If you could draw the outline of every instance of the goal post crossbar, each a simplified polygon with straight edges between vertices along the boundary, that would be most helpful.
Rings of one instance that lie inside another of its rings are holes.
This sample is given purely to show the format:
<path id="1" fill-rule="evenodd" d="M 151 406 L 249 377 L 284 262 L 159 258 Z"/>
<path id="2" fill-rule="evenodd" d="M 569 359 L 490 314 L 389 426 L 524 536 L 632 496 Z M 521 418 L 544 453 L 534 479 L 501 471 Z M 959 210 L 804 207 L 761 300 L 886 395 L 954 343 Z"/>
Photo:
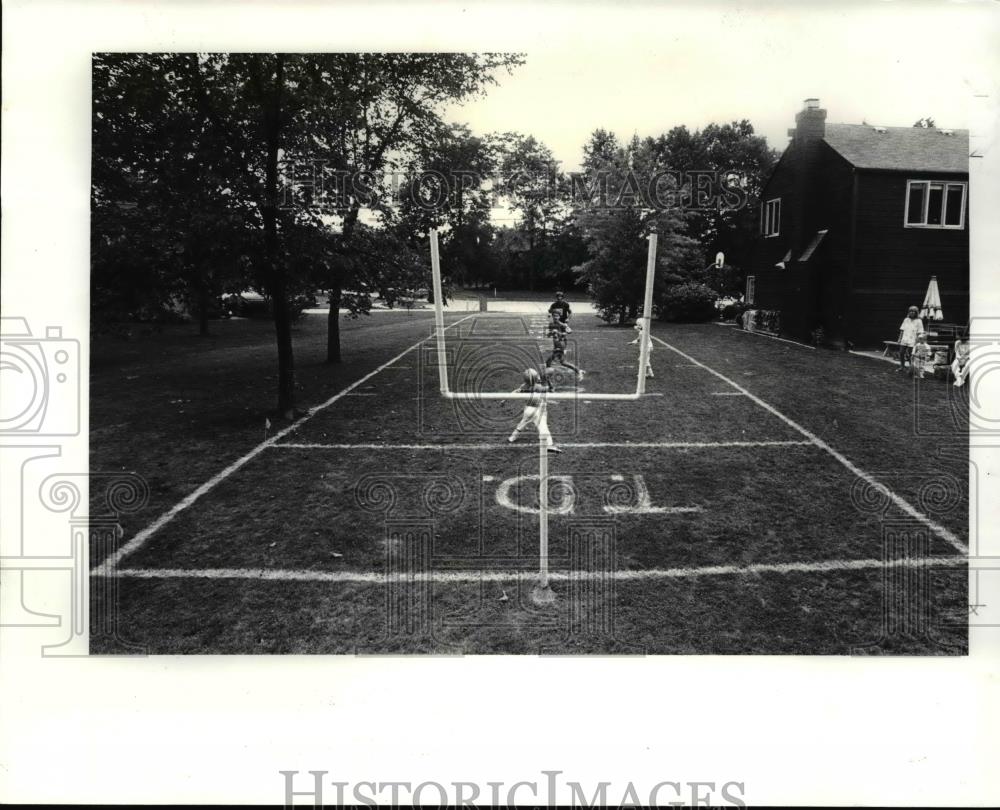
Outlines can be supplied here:
<path id="1" fill-rule="evenodd" d="M 514 392 L 460 392 L 451 390 L 448 373 L 438 233 L 435 229 L 430 229 L 430 244 L 435 323 L 434 328 L 437 358 L 439 393 L 444 398 L 454 400 L 520 400 L 537 399 L 538 394 Z M 651 338 L 650 330 L 657 244 L 657 234 L 653 233 L 648 236 L 649 243 L 644 291 L 640 351 L 635 393 L 550 392 L 544 395 L 548 401 L 567 400 L 580 400 L 637 401 L 645 395 L 646 374 Z"/>

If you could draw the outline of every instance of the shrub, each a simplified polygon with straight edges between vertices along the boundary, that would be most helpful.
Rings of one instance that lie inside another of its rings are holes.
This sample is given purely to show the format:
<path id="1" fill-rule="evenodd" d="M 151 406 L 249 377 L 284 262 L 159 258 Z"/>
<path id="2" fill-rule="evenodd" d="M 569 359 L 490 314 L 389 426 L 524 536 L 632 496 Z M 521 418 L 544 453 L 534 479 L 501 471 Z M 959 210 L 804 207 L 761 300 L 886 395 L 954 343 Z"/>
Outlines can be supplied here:
<path id="1" fill-rule="evenodd" d="M 669 321 L 690 322 L 706 322 L 714 319 L 716 315 L 715 303 L 717 295 L 712 289 L 703 284 L 692 282 L 687 282 L 674 285 L 666 288 L 660 300 L 659 310 L 661 319 Z"/>

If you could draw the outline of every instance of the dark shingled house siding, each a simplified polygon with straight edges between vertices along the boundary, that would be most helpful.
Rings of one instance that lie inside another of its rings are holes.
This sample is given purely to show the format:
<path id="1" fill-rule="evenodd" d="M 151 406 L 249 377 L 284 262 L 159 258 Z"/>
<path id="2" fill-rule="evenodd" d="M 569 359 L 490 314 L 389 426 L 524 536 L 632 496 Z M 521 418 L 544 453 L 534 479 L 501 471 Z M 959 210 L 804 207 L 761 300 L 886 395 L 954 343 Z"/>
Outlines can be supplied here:
<path id="1" fill-rule="evenodd" d="M 905 228 L 903 223 L 907 180 L 931 179 L 967 182 L 968 175 L 927 172 L 891 172 L 859 171 L 854 268 L 848 312 L 848 331 L 850 339 L 859 346 L 876 346 L 883 340 L 895 338 L 898 326 L 910 304 L 921 306 L 931 275 L 937 275 L 946 322 L 966 323 L 969 310 L 969 257 L 968 204 L 966 199 L 966 226 L 962 229 Z"/>

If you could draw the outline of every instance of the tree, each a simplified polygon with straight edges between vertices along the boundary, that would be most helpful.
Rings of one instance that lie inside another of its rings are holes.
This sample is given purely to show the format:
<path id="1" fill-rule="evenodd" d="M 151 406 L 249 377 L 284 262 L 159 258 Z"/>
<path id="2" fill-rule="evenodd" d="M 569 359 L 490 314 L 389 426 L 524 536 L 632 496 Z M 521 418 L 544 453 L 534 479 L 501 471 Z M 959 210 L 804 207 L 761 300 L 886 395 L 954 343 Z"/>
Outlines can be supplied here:
<path id="1" fill-rule="evenodd" d="M 236 203 L 226 178 L 229 172 L 218 137 L 203 111 L 198 92 L 199 58 L 193 54 L 110 54 L 96 57 L 93 64 L 92 269 L 93 310 L 95 326 L 136 317 L 153 318 L 184 301 L 197 316 L 201 333 L 206 335 L 212 302 L 224 290 L 238 285 L 244 270 L 247 232 L 243 212 Z"/>
<path id="2" fill-rule="evenodd" d="M 354 239 L 362 206 L 377 209 L 386 202 L 379 186 L 387 167 L 438 123 L 441 105 L 480 91 L 493 80 L 493 69 L 518 63 L 519 57 L 485 54 L 201 54 L 111 54 L 94 58 L 94 155 L 95 265 L 98 284 L 121 277 L 127 261 L 155 260 L 134 289 L 137 298 L 163 303 L 184 290 L 203 303 L 215 290 L 234 281 L 227 276 L 232 271 L 266 293 L 271 301 L 278 354 L 278 411 L 289 419 L 296 415 L 290 301 L 298 289 L 319 279 L 331 293 L 328 360 L 339 360 L 339 313 L 345 287 L 362 273 L 367 241 Z M 287 193 L 289 164 L 322 161 L 325 171 L 349 172 L 357 182 L 364 172 L 377 181 L 369 187 L 354 181 L 332 210 L 296 203 Z M 411 270 L 411 264 L 390 262 L 378 265 L 380 272 Z M 364 306 L 364 296 L 346 295 L 351 312 Z M 142 233 L 138 249 L 128 244 Z"/>
<path id="3" fill-rule="evenodd" d="M 495 82 L 498 69 L 510 70 L 524 61 L 520 56 L 511 54 L 413 53 L 307 55 L 308 73 L 318 92 L 304 119 L 309 138 L 306 148 L 289 154 L 290 158 L 322 164 L 325 172 L 340 179 L 343 184 L 323 201 L 327 210 L 337 218 L 344 251 L 350 251 L 362 208 L 385 215 L 392 200 L 392 177 L 403 169 L 419 145 L 430 143 L 440 134 L 444 106 L 482 93 Z M 346 279 L 334 272 L 326 286 L 330 294 L 328 321 L 327 362 L 340 362 L 339 311 Z"/>
<path id="4" fill-rule="evenodd" d="M 563 209 L 560 192 L 564 179 L 550 150 L 535 138 L 517 133 L 507 133 L 502 136 L 503 157 L 501 161 L 502 191 L 510 208 L 520 216 L 515 228 L 522 233 L 528 249 L 522 256 L 523 283 L 531 290 L 535 289 L 539 279 L 545 276 L 551 269 L 546 260 L 550 255 L 547 244 L 553 232 L 560 228 Z"/>
<path id="5" fill-rule="evenodd" d="M 682 204 L 689 210 L 688 233 L 702 245 L 702 266 L 708 265 L 720 250 L 725 253 L 728 264 L 744 277 L 758 233 L 757 202 L 777 160 L 778 154 L 768 146 L 765 138 L 756 134 L 751 123 L 745 119 L 722 125 L 712 124 L 691 133 L 685 126 L 675 127 L 661 137 L 645 139 L 641 147 L 654 171 L 669 171 L 679 174 L 688 187 L 682 197 Z M 698 200 L 698 173 L 704 173 L 703 177 L 711 180 L 715 193 Z"/>
<path id="6" fill-rule="evenodd" d="M 442 262 L 454 283 L 464 285 L 492 278 L 493 256 L 490 247 L 494 232 L 491 216 L 494 191 L 492 182 L 498 168 L 499 150 L 497 139 L 491 136 L 475 137 L 465 125 L 441 125 L 433 139 L 417 145 L 407 167 L 399 192 L 398 229 L 426 254 L 429 229 L 442 229 L 440 245 Z"/>
<path id="7" fill-rule="evenodd" d="M 658 235 L 657 269 L 654 296 L 659 301 L 669 286 L 687 280 L 698 263 L 697 243 L 686 234 L 685 214 L 679 208 L 653 205 L 644 190 L 649 189 L 654 167 L 637 138 L 620 147 L 613 135 L 598 129 L 584 148 L 583 181 L 588 193 L 575 196 L 574 218 L 587 245 L 590 258 L 576 268 L 578 278 L 586 285 L 603 320 L 621 323 L 637 316 L 643 299 L 647 251 L 646 239 L 654 230 Z"/>

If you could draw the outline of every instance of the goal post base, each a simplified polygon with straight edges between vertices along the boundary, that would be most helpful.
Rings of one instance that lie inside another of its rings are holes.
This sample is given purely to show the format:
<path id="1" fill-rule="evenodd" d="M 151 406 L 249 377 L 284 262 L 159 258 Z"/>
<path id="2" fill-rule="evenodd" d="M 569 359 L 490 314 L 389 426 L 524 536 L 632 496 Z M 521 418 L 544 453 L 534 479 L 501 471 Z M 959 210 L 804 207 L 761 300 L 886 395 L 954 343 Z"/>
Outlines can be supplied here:
<path id="1" fill-rule="evenodd" d="M 552 605 L 556 600 L 556 595 L 550 586 L 538 584 L 532 589 L 531 596 L 532 601 L 535 605 L 544 606 Z"/>

